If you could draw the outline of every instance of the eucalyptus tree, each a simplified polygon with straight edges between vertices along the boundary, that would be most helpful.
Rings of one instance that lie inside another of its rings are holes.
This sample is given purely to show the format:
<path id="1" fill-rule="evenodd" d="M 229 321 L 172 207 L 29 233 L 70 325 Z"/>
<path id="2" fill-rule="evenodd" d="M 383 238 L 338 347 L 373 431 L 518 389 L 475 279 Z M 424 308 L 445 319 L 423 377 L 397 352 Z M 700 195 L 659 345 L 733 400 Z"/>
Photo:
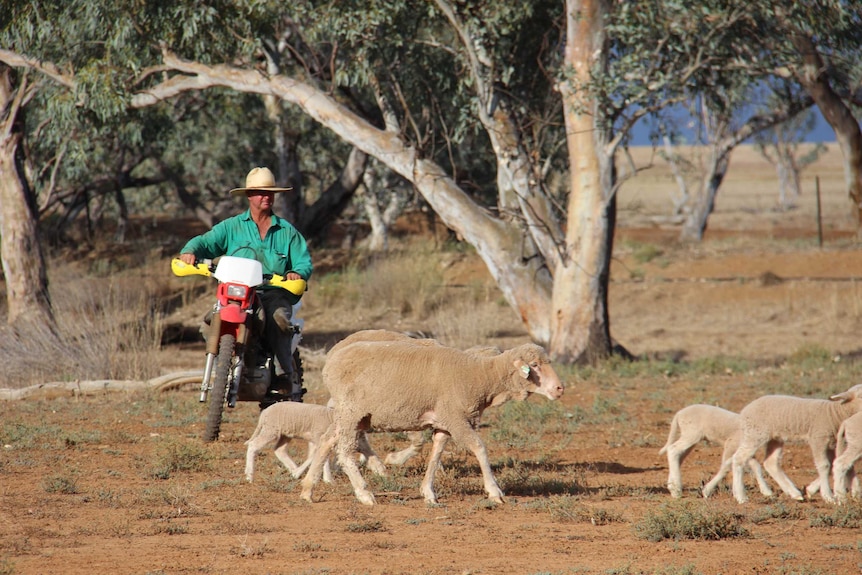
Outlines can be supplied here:
<path id="1" fill-rule="evenodd" d="M 54 319 L 49 297 L 47 276 L 44 265 L 44 258 L 39 240 L 35 201 L 22 172 L 21 137 L 24 107 L 34 94 L 37 86 L 29 83 L 27 74 L 0 63 L 0 207 L 0 258 L 6 283 L 7 303 L 7 322 L 14 325 L 25 319 L 47 326 L 53 325 Z"/>
<path id="2" fill-rule="evenodd" d="M 4 81 L 2 127 L 3 195 L 0 204 L 0 235 L 10 324 L 29 310 L 27 317 L 51 324 L 51 312 L 38 218 L 50 219 L 49 232 L 62 234 L 68 223 L 86 211 L 87 226 L 110 210 L 117 214 L 118 240 L 127 224 L 130 211 L 175 210 L 177 197 L 196 217 L 211 226 L 228 200 L 224 190 L 237 184 L 250 167 L 262 163 L 276 165 L 278 158 L 272 147 L 273 131 L 259 96 L 221 90 L 189 94 L 137 110 L 130 110 L 125 94 L 152 69 L 141 72 L 157 52 L 146 42 L 153 39 L 146 29 L 155 20 L 136 3 L 85 0 L 62 2 L 5 2 L 4 13 L 10 15 L 0 23 L 0 60 Z M 314 135 L 321 131 L 305 116 L 295 114 L 286 119 L 315 146 L 308 169 L 322 178 L 336 181 L 321 196 L 335 190 L 336 195 L 349 196 L 361 180 L 361 162 L 348 162 L 349 176 L 342 176 L 331 164 L 329 151 L 347 156 L 350 148 Z M 203 30 L 212 11 L 198 12 L 179 7 L 190 18 L 182 23 Z M 312 225 L 322 226 L 333 218 L 323 210 L 310 212 Z"/>
<path id="3" fill-rule="evenodd" d="M 115 29 L 134 38 L 137 48 L 110 58 L 115 74 L 135 76 L 137 93 L 123 104 L 140 109 L 193 92 L 218 88 L 275 97 L 332 132 L 346 145 L 374 157 L 413 185 L 445 223 L 475 248 L 534 341 L 548 344 L 555 359 L 566 362 L 600 358 L 610 352 L 607 292 L 616 213 L 615 193 L 619 184 L 614 157 L 639 119 L 696 94 L 724 88 L 724 70 L 734 70 L 747 46 L 751 16 L 746 4 L 665 0 L 631 3 L 596 0 L 531 0 L 454 3 L 444 0 L 354 0 L 336 3 L 306 0 L 293 2 L 211 0 L 194 4 L 112 2 L 121 7 Z M 279 38 L 277 74 L 266 64 L 273 50 L 264 40 Z"/>
<path id="4" fill-rule="evenodd" d="M 849 196 L 854 205 L 857 227 L 857 235 L 862 234 L 862 129 L 853 111 L 862 105 L 862 96 L 858 87 L 862 84 L 862 43 L 859 38 L 862 27 L 862 4 L 856 1 L 834 0 L 820 0 L 816 2 L 794 1 L 764 4 L 765 21 L 778 27 L 780 33 L 768 35 L 768 48 L 786 62 L 790 74 L 807 90 L 834 131 L 844 159 L 845 182 Z"/>
<path id="5" fill-rule="evenodd" d="M 477 249 L 505 297 L 535 340 L 547 344 L 558 361 L 592 360 L 610 353 L 607 292 L 615 215 L 616 172 L 613 157 L 635 123 L 648 114 L 684 99 L 694 85 L 706 90 L 717 83 L 712 70 L 727 63 L 730 43 L 738 31 L 736 19 L 716 9 L 717 18 L 692 20 L 686 2 L 619 3 L 579 1 L 499 2 L 457 4 L 436 0 L 419 4 L 395 0 L 359 0 L 347 3 L 295 2 L 280 9 L 313 41 L 332 47 L 328 64 L 336 70 L 326 85 L 283 58 L 280 74 L 268 75 L 253 64 L 254 46 L 205 58 L 180 42 L 163 41 L 161 67 L 175 72 L 168 80 L 148 83 L 132 101 L 138 107 L 188 91 L 218 86 L 276 96 L 292 104 L 354 146 L 368 153 L 413 184 L 444 222 Z M 378 110 L 371 114 L 344 93 L 363 94 L 357 101 L 376 100 Z M 547 183 L 562 170 L 569 173 L 567 185 L 552 187 Z"/>

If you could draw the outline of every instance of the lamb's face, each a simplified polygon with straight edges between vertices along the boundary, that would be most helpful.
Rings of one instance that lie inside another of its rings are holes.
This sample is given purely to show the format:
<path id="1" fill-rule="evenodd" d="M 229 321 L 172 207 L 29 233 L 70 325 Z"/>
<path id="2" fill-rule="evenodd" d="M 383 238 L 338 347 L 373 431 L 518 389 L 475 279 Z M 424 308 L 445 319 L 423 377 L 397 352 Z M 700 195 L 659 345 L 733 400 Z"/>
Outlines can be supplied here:
<path id="1" fill-rule="evenodd" d="M 550 360 L 542 350 L 541 353 L 523 357 L 514 362 L 520 376 L 528 381 L 527 393 L 537 393 L 546 397 L 551 400 L 559 399 L 563 395 L 564 386 L 551 364 Z"/>

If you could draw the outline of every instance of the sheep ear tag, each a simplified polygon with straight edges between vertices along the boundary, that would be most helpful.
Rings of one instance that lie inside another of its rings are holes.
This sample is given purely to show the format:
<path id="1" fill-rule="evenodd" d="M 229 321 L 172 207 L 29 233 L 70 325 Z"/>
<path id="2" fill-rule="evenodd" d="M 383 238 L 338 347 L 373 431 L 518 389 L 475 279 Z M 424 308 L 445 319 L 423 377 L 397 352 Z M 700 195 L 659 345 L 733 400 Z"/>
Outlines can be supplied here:
<path id="1" fill-rule="evenodd" d="M 520 367 L 521 372 L 524 378 L 528 378 L 532 369 L 529 366 L 525 364 Z"/>

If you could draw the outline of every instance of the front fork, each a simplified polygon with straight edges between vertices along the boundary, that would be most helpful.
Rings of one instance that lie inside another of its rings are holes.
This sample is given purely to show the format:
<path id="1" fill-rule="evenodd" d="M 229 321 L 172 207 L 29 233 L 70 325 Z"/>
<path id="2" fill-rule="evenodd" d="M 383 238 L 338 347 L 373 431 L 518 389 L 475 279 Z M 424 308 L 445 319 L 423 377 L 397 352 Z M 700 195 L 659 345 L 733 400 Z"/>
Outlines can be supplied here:
<path id="1" fill-rule="evenodd" d="M 207 339 L 206 362 L 201 385 L 199 402 L 205 402 L 209 391 L 213 388 L 211 377 L 219 351 L 219 345 L 222 333 L 222 320 L 217 310 L 212 317 L 209 329 L 209 335 Z M 243 373 L 244 363 L 238 351 L 246 342 L 248 331 L 245 324 L 231 324 L 225 324 L 225 328 L 236 332 L 236 345 L 234 353 L 239 359 L 230 373 L 230 386 L 227 396 L 229 407 L 235 407 L 239 384 Z M 227 381 L 221 383 L 226 385 Z"/>

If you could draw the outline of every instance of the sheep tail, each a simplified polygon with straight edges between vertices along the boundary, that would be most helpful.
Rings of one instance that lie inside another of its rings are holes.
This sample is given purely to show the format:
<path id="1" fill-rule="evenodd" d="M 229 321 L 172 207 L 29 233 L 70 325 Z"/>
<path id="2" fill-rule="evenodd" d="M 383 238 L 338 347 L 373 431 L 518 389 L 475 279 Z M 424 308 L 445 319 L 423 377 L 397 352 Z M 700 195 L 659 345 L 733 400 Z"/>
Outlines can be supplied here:
<path id="1" fill-rule="evenodd" d="M 670 445 L 678 439 L 681 435 L 680 428 L 677 416 L 675 415 L 672 420 L 668 438 L 666 443 L 659 452 L 659 456 L 665 454 Z"/>
<path id="2" fill-rule="evenodd" d="M 836 454 L 841 454 L 846 450 L 847 446 L 846 435 L 846 430 L 845 425 L 843 421 L 836 435 Z"/>

